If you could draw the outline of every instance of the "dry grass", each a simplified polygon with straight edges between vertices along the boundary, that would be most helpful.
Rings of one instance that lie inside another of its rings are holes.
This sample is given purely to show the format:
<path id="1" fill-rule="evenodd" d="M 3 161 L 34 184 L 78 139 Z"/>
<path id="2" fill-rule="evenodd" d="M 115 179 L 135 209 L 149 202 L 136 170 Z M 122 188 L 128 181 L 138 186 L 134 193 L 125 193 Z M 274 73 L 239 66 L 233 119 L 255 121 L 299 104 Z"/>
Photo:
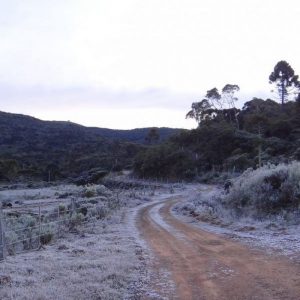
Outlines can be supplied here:
<path id="1" fill-rule="evenodd" d="M 97 226 L 93 229 L 84 229 L 78 234 L 65 233 L 64 237 L 47 246 L 45 250 L 37 251 L 8 257 L 4 262 L 0 263 L 0 299 L 35 300 L 45 299 L 49 300 L 60 299 L 67 300 L 72 299 L 141 299 L 146 293 L 152 299 L 159 299 L 153 293 L 149 284 L 151 276 L 148 272 L 149 268 L 148 263 L 151 255 L 146 244 L 141 239 L 135 224 L 135 214 L 140 204 L 146 203 L 155 196 L 160 197 L 171 190 L 168 184 L 165 189 L 155 189 L 151 186 L 146 188 L 144 186 L 127 189 L 117 189 L 110 191 L 101 187 L 92 186 L 88 189 L 101 188 L 101 190 L 96 192 L 100 204 L 102 202 L 110 207 L 110 213 L 103 219 L 97 221 Z M 82 196 L 82 189 L 74 186 L 59 186 L 50 188 L 1 191 L 0 198 L 10 200 L 15 208 L 24 204 L 14 204 L 17 199 L 25 204 L 42 203 L 51 210 L 54 206 L 62 203 L 66 206 L 72 195 L 81 200 Z M 114 199 L 118 199 L 118 208 L 107 204 L 115 203 Z M 67 197 L 60 198 L 61 195 L 67 195 Z M 95 198 L 84 198 L 90 200 Z"/>
<path id="2" fill-rule="evenodd" d="M 71 299 L 139 299 L 139 288 L 142 284 L 142 277 L 143 264 L 142 251 L 125 223 L 124 214 L 119 213 L 108 220 L 97 223 L 96 229 L 81 235 L 70 235 L 64 239 L 59 240 L 56 244 L 48 246 L 46 250 L 8 257 L 6 261 L 0 264 L 0 299 L 10 299 L 35 300 L 42 299 L 53 300 L 62 299 L 66 300 Z"/>

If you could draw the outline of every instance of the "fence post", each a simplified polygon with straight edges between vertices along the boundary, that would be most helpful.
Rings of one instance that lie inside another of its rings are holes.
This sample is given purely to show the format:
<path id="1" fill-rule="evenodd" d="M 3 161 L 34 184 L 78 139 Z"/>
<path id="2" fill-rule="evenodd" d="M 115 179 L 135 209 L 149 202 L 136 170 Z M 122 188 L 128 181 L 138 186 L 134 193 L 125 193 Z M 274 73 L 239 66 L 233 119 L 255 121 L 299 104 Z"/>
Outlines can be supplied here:
<path id="1" fill-rule="evenodd" d="M 39 249 L 40 249 L 42 245 L 41 242 L 41 206 L 39 203 Z"/>
<path id="2" fill-rule="evenodd" d="M 71 198 L 71 217 L 75 212 L 75 199 L 73 198 Z"/>
<path id="3" fill-rule="evenodd" d="M 57 217 L 58 221 L 58 230 L 57 235 L 59 239 L 60 237 L 60 204 L 58 204 L 58 213 Z"/>
<path id="4" fill-rule="evenodd" d="M 2 203 L 0 203 L 0 260 L 4 260 L 6 255 L 5 230 L 5 223 L 3 211 L 2 207 Z"/>

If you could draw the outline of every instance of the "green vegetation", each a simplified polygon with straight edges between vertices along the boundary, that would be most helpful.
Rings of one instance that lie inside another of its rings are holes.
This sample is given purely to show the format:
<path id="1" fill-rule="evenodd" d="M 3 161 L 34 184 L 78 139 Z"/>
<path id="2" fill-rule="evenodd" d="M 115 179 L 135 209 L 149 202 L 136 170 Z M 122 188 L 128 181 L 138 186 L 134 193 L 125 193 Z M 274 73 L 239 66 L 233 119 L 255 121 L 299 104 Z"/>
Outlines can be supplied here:
<path id="1" fill-rule="evenodd" d="M 232 173 L 241 172 L 250 167 L 256 168 L 268 163 L 279 163 L 300 159 L 300 120 L 299 85 L 298 78 L 287 62 L 279 62 L 270 77 L 271 81 L 277 83 L 278 91 L 284 104 L 283 110 L 282 105 L 271 99 L 266 100 L 255 98 L 245 103 L 243 109 L 236 109 L 235 104 L 237 99 L 235 94 L 240 88 L 236 85 L 226 84 L 220 94 L 217 88 L 210 89 L 203 100 L 192 104 L 192 109 L 188 112 L 187 117 L 195 119 L 199 125 L 197 129 L 183 131 L 179 134 L 172 137 L 162 145 L 152 146 L 142 151 L 135 159 L 134 168 L 136 174 L 142 177 L 151 178 L 187 179 L 202 178 L 203 174 L 212 173 L 228 172 Z M 292 92 L 296 101 L 288 101 Z"/>
<path id="2" fill-rule="evenodd" d="M 285 61 L 281 61 L 276 64 L 276 65 L 273 72 L 271 73 L 269 77 L 270 83 L 274 83 L 276 86 L 277 91 L 281 101 L 282 106 L 286 101 L 288 101 L 290 96 L 292 96 L 292 100 L 297 95 L 298 97 L 299 91 L 299 86 L 298 75 L 295 75 L 294 71 L 290 65 Z"/>
<path id="3" fill-rule="evenodd" d="M 167 128 L 123 130 L 115 130 L 99 128 L 89 128 L 69 122 L 53 122 L 43 121 L 27 116 L 0 112 L 0 181 L 11 181 L 42 180 L 50 182 L 66 178 L 78 178 L 78 184 L 85 184 L 91 182 L 96 182 L 112 170 L 116 171 L 132 167 L 134 157 L 144 145 L 150 131 L 151 143 L 163 141 L 178 130 Z"/>

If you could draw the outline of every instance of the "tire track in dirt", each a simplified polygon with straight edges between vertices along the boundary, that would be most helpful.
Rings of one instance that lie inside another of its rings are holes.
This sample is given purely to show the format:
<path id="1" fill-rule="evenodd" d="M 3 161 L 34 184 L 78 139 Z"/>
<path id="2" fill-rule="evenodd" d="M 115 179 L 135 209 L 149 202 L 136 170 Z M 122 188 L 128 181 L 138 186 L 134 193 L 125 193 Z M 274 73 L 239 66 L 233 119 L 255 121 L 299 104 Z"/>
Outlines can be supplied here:
<path id="1" fill-rule="evenodd" d="M 165 269 L 169 271 L 176 286 L 175 296 L 172 291 L 162 290 L 157 292 L 169 299 L 219 299 L 234 300 L 259 299 L 273 300 L 280 299 L 293 300 L 300 299 L 300 265 L 291 261 L 286 257 L 270 255 L 258 250 L 252 250 L 241 244 L 212 233 L 207 232 L 184 223 L 171 214 L 171 207 L 177 202 L 183 199 L 179 196 L 175 196 L 166 201 L 155 203 L 142 208 L 137 214 L 137 225 L 141 233 L 152 249 L 156 258 L 152 265 L 153 271 Z M 144 299 L 152 298 L 145 295 Z"/>

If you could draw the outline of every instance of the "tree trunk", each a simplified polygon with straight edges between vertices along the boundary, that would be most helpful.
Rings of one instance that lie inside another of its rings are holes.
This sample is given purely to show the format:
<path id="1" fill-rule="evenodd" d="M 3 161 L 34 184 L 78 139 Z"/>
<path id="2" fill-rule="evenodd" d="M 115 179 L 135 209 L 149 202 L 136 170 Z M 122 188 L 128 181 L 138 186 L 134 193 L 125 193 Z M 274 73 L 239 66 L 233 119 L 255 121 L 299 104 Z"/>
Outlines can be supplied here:
<path id="1" fill-rule="evenodd" d="M 284 102 L 284 81 L 282 81 L 281 84 L 282 91 L 281 92 L 281 96 L 282 106 L 283 108 Z"/>

